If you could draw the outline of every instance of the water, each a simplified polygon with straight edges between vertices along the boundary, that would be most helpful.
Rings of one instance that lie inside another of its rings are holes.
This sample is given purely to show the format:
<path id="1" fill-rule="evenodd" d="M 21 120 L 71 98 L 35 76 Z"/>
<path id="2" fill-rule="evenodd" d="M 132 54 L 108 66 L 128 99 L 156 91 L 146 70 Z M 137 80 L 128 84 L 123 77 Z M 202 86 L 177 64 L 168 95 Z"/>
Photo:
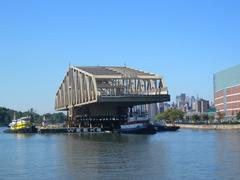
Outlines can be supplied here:
<path id="1" fill-rule="evenodd" d="M 34 135 L 0 134 L 0 179 L 65 179 L 146 179 L 159 179 L 164 180 L 187 179 L 194 180 L 209 179 L 213 180 L 240 179 L 240 131 L 214 131 L 192 130 L 180 130 L 179 132 L 159 133 L 155 135 L 130 135 L 106 134 L 64 135 L 66 134 Z"/>

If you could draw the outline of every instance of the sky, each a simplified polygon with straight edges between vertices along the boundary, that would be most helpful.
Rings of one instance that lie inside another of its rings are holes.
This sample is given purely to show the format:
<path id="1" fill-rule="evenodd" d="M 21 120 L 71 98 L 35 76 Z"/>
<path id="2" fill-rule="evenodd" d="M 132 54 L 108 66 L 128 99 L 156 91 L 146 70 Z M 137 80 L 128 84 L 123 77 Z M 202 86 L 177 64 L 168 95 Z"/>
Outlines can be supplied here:
<path id="1" fill-rule="evenodd" d="M 0 105 L 18 110 L 24 111 L 33 108 L 39 113 L 54 112 L 54 102 L 55 94 L 68 68 L 69 64 L 83 66 L 109 65 L 120 66 L 126 65 L 138 69 L 163 75 L 167 83 L 172 101 L 180 93 L 197 96 L 213 101 L 213 74 L 226 68 L 240 64 L 240 1 L 236 0 L 128 0 L 67 0 L 63 1 L 59 0 L 0 0 Z"/>

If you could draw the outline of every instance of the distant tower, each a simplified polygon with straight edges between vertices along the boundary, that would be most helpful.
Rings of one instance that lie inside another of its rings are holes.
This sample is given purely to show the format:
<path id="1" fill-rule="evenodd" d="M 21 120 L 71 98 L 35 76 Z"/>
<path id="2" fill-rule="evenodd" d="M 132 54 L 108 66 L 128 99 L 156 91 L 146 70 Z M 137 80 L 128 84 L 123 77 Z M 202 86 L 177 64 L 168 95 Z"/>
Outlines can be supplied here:
<path id="1" fill-rule="evenodd" d="M 197 92 L 197 102 L 199 99 L 199 94 Z"/>

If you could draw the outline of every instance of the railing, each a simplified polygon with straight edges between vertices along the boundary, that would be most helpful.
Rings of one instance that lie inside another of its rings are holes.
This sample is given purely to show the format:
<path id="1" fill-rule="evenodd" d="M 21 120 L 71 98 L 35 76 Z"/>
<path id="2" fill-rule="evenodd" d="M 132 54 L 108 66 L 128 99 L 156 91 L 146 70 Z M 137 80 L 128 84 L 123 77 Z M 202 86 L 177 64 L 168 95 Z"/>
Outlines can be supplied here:
<path id="1" fill-rule="evenodd" d="M 168 94 L 168 89 L 166 88 L 157 89 L 153 89 L 145 91 L 141 91 L 125 92 L 117 92 L 116 89 L 106 89 L 98 88 L 98 94 L 101 96 L 132 96 L 137 95 L 135 96 L 140 95 L 155 95 Z"/>

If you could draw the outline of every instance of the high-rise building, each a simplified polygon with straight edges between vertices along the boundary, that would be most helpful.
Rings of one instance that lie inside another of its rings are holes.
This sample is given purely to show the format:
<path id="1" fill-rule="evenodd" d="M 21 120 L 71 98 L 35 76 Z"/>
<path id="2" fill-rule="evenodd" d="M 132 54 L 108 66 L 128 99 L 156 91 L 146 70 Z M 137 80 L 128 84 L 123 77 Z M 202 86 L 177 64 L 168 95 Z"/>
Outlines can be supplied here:
<path id="1" fill-rule="evenodd" d="M 217 110 L 217 111 L 225 113 L 226 117 L 231 117 L 236 116 L 237 113 L 240 112 L 240 65 L 237 65 L 237 66 L 224 70 L 215 74 L 214 75 L 214 96 L 215 106 Z"/>
<path id="2" fill-rule="evenodd" d="M 196 108 L 196 112 L 201 113 L 203 113 L 208 112 L 209 106 L 209 101 L 203 99 L 199 99 L 198 101 L 197 99 Z"/>
<path id="3" fill-rule="evenodd" d="M 171 105 L 167 103 L 159 103 L 158 105 L 158 109 L 160 113 L 161 113 L 169 109 L 170 109 Z"/>
<path id="4" fill-rule="evenodd" d="M 187 101 L 186 94 L 182 93 L 181 95 L 176 97 L 176 104 L 177 108 L 183 110 L 183 111 L 187 111 Z"/>
<path id="5" fill-rule="evenodd" d="M 188 109 L 190 111 L 195 111 L 196 109 L 196 100 L 194 96 L 190 96 L 192 97 L 187 97 Z"/>
<path id="6" fill-rule="evenodd" d="M 182 93 L 182 94 L 176 97 L 176 104 L 173 104 L 173 108 L 176 108 L 181 110 L 185 112 L 199 112 L 197 113 L 207 112 L 207 111 L 209 108 L 209 101 L 196 97 L 198 98 L 196 98 L 193 96 L 187 96 L 186 94 Z"/>
<path id="7" fill-rule="evenodd" d="M 196 99 L 193 95 L 192 97 L 192 102 L 191 100 L 192 105 L 191 103 L 191 109 L 192 111 L 196 111 L 196 105 L 197 107 Z"/>
<path id="8" fill-rule="evenodd" d="M 154 104 L 148 104 L 147 106 L 147 110 L 149 118 L 154 118 L 158 113 L 158 107 L 156 103 Z"/>

